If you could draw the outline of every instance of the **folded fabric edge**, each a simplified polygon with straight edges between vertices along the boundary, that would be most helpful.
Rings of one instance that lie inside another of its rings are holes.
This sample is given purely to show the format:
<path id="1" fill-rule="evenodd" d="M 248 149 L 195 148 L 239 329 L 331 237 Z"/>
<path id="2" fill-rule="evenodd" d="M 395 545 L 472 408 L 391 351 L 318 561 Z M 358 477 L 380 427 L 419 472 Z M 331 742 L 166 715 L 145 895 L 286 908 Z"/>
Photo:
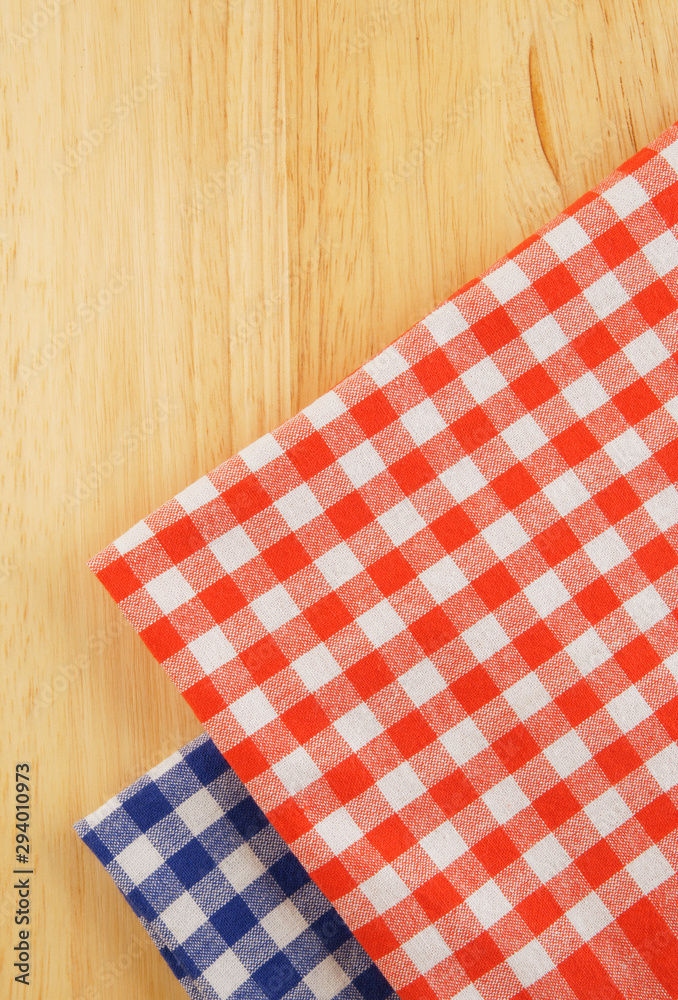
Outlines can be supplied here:
<path id="1" fill-rule="evenodd" d="M 154 926 L 143 915 L 124 891 L 113 875 L 112 877 L 115 885 L 118 890 L 130 907 L 162 957 L 174 975 L 192 1000 L 203 1000 L 205 994 L 193 977 L 176 956 L 171 939 Z M 94 832 L 87 819 L 84 818 L 73 824 L 73 828 L 83 842 L 102 863 L 104 867 L 108 870 L 95 848 L 90 845 L 91 836 Z"/>
<path id="2" fill-rule="evenodd" d="M 207 734 L 201 735 L 129 785 L 89 815 L 73 824 L 74 831 L 102 864 L 191 1000 L 279 1000 L 290 993 L 297 1000 L 397 1000 L 394 992 L 326 898 L 300 866 L 283 866 L 290 850 L 268 822 Z M 215 954 L 214 941 L 206 942 L 206 930 L 216 937 L 210 918 L 229 944 L 210 968 L 206 965 Z M 224 875 L 217 858 L 238 875 L 235 884 L 215 884 L 214 876 Z M 173 875 L 179 875 L 187 890 L 174 900 Z M 191 932 L 201 909 L 205 918 L 203 926 Z M 162 859 L 170 866 L 149 870 Z M 261 905 L 259 913 L 253 908 L 253 899 Z M 309 921 L 317 911 L 319 918 L 313 925 Z"/>
<path id="3" fill-rule="evenodd" d="M 204 994 L 188 971 L 175 956 L 170 939 L 165 936 L 146 919 L 126 894 L 113 876 L 113 883 L 128 904 L 162 957 L 184 989 L 192 1000 L 203 1000 Z M 73 829 L 84 843 L 101 862 L 106 870 L 108 870 L 95 848 L 88 843 L 94 831 L 86 817 L 73 824 Z"/>

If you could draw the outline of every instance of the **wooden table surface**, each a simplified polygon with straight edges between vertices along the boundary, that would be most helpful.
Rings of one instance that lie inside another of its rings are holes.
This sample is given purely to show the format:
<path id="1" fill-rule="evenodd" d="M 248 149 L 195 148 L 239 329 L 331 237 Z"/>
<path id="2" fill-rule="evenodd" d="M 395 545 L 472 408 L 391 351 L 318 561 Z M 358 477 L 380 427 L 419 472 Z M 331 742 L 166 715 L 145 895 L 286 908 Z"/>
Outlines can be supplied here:
<path id="1" fill-rule="evenodd" d="M 198 721 L 85 565 L 87 558 L 204 472 L 311 402 L 678 118 L 678 5 L 672 0 L 357 0 L 351 4 L 257 3 L 253 0 L 99 0 L 3 0 L 1 19 L 3 146 L 0 221 L 3 483 L 0 601 L 3 615 L 2 838 L 0 996 L 64 1000 L 151 1000 L 185 996 L 103 869 L 76 837 L 70 825 L 201 731 Z M 32 766 L 31 986 L 13 983 L 15 891 L 13 885 L 14 763 Z"/>

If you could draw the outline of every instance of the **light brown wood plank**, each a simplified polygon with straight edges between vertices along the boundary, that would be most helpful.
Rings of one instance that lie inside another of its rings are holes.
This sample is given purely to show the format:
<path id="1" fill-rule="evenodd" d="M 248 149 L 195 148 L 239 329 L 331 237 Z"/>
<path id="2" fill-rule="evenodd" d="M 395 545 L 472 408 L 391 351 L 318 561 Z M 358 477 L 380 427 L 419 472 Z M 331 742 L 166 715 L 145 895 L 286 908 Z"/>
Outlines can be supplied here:
<path id="1" fill-rule="evenodd" d="M 0 894 L 0 915 L 6 947 L 0 951 L 0 995 L 105 1000 L 184 996 L 102 869 L 71 831 L 70 825 L 201 730 L 189 709 L 84 565 L 87 558 L 184 486 L 325 391 L 678 118 L 678 73 L 672 44 L 678 33 L 678 8 L 667 0 L 492 0 L 407 3 L 403 0 L 329 5 L 220 0 L 180 4 L 104 0 L 95 6 L 60 0 L 6 0 L 1 17 L 2 132 L 0 234 L 3 490 L 0 595 L 4 665 L 2 751 L 3 816 L 13 813 L 13 764 L 28 759 L 34 772 L 32 987 L 12 983 L 13 893 Z M 7 831 L 0 846 L 3 871 L 10 875 L 12 841 Z"/>

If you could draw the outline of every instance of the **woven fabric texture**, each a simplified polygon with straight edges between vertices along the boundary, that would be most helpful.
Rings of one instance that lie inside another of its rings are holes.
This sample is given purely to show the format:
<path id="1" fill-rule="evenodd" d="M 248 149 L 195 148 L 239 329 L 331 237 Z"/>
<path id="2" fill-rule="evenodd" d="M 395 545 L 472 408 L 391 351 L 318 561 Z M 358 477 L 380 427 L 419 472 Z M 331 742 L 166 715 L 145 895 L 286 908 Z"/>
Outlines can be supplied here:
<path id="1" fill-rule="evenodd" d="M 342 920 L 265 817 L 207 734 L 194 740 L 75 826 L 77 833 L 105 867 L 153 939 L 161 953 L 190 996 L 196 1000 L 374 1000 L 396 1000 L 392 990 Z"/>
<path id="2" fill-rule="evenodd" d="M 678 366 L 678 129 L 675 125 L 593 190 L 316 402 L 190 486 L 93 558 L 90 566 L 171 677 L 252 794 L 402 998 L 658 998 L 678 995 L 678 747 Z"/>

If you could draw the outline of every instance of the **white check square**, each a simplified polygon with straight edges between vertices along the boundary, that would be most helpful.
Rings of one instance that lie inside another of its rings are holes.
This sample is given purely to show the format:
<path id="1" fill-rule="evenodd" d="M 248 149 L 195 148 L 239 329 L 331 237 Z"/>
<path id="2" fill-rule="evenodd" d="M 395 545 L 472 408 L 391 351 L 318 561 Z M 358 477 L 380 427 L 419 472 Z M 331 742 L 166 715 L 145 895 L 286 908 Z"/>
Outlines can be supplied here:
<path id="1" fill-rule="evenodd" d="M 377 386 L 382 387 L 386 385 L 395 378 L 408 370 L 408 364 L 392 344 L 363 365 L 365 372 L 373 379 Z"/>
<path id="2" fill-rule="evenodd" d="M 502 560 L 519 549 L 529 541 L 529 536 L 513 514 L 508 513 L 482 530 L 481 534 L 490 547 L 494 551 L 498 558 Z"/>
<path id="3" fill-rule="evenodd" d="M 665 346 L 653 330 L 646 330 L 622 349 L 631 363 L 641 376 L 644 376 L 664 361 L 670 356 Z M 678 249 L 678 241 L 672 234 L 667 232 L 665 236 L 671 239 L 673 246 Z"/>
<path id="4" fill-rule="evenodd" d="M 423 975 L 427 973 L 451 954 L 451 950 L 435 926 L 430 925 L 403 944 L 403 949 L 421 974 Z"/>
<path id="5" fill-rule="evenodd" d="M 262 468 L 270 462 L 283 454 L 283 450 L 271 433 L 262 436 L 251 444 L 240 451 L 240 456 L 251 471 L 255 472 Z"/>
<path id="6" fill-rule="evenodd" d="M 234 952 L 228 949 L 207 968 L 203 974 L 205 979 L 218 995 L 228 997 L 250 978 L 250 974 L 238 959 Z"/>
<path id="7" fill-rule="evenodd" d="M 590 494 L 576 475 L 574 471 L 570 469 L 544 487 L 543 492 L 561 516 L 565 516 L 590 499 Z"/>
<path id="8" fill-rule="evenodd" d="M 678 491 L 675 486 L 670 485 L 645 502 L 644 506 L 650 516 L 662 531 L 678 523 Z"/>
<path id="9" fill-rule="evenodd" d="M 176 811 L 193 835 L 197 836 L 214 823 L 222 819 L 224 812 L 222 808 L 216 801 L 206 788 L 202 787 L 178 806 Z"/>
<path id="10" fill-rule="evenodd" d="M 423 325 L 427 328 L 438 345 L 442 346 L 467 329 L 469 325 L 456 305 L 451 302 L 446 302 L 431 313 L 423 321 Z"/>
<path id="11" fill-rule="evenodd" d="M 321 772 L 306 750 L 302 746 L 297 748 L 273 765 L 272 769 L 290 794 L 295 795 L 322 776 Z"/>
<path id="12" fill-rule="evenodd" d="M 623 733 L 627 733 L 638 725 L 652 714 L 652 710 L 636 687 L 632 685 L 607 703 L 606 708 Z"/>
<path id="13" fill-rule="evenodd" d="M 531 941 L 521 949 L 508 958 L 507 962 L 523 986 L 527 988 L 531 986 L 544 976 L 555 968 L 554 963 L 537 939 Z"/>
<path id="14" fill-rule="evenodd" d="M 522 338 L 539 362 L 546 360 L 570 342 L 554 317 L 549 314 L 523 333 Z"/>
<path id="15" fill-rule="evenodd" d="M 345 413 L 347 409 L 344 403 L 334 391 L 330 391 L 317 399 L 302 410 L 305 415 L 315 430 L 319 430 L 326 426 L 335 419 Z"/>
<path id="16" fill-rule="evenodd" d="M 520 269 L 514 260 L 508 260 L 503 264 L 484 276 L 483 281 L 502 305 L 530 287 L 530 283 L 524 271 Z"/>
<path id="17" fill-rule="evenodd" d="M 529 800 L 513 777 L 509 776 L 486 791 L 481 797 L 498 823 L 503 824 L 512 818 L 529 805 Z"/>
<path id="18" fill-rule="evenodd" d="M 269 632 L 273 632 L 280 628 L 300 613 L 299 609 L 284 586 L 280 584 L 251 601 L 251 608 L 263 625 Z"/>
<path id="19" fill-rule="evenodd" d="M 584 811 L 602 837 L 606 837 L 634 815 L 615 788 L 610 788 L 584 807 Z"/>
<path id="20" fill-rule="evenodd" d="M 345 849 L 358 841 L 363 835 L 360 828 L 344 807 L 340 808 L 315 825 L 315 829 L 335 855 L 339 855 Z"/>
<path id="21" fill-rule="evenodd" d="M 194 932 L 206 922 L 206 915 L 187 891 L 183 894 L 162 912 L 162 921 L 180 944 L 187 940 Z"/>
<path id="22" fill-rule="evenodd" d="M 404 762 L 376 782 L 387 803 L 396 811 L 413 801 L 427 790 L 424 785 L 408 762 Z"/>
<path id="23" fill-rule="evenodd" d="M 622 474 L 626 474 L 635 468 L 650 457 L 651 453 L 648 447 L 632 427 L 604 445 L 604 450 Z"/>
<path id="24" fill-rule="evenodd" d="M 510 640 L 494 615 L 488 615 L 463 632 L 462 637 L 474 655 L 480 662 L 484 662 L 504 647 L 509 644 Z"/>
<path id="25" fill-rule="evenodd" d="M 145 588 L 157 605 L 165 615 L 169 614 L 185 603 L 195 597 L 195 592 L 175 565 L 169 569 L 145 584 Z"/>
<path id="26" fill-rule="evenodd" d="M 421 847 L 441 871 L 446 868 L 464 854 L 469 849 L 462 837 L 449 821 L 446 822 L 421 839 Z"/>
<path id="27" fill-rule="evenodd" d="M 524 588 L 524 593 L 540 617 L 544 618 L 553 611 L 569 601 L 571 596 L 559 578 L 553 570 L 550 570 Z"/>
<path id="28" fill-rule="evenodd" d="M 651 584 L 642 591 L 634 595 L 625 602 L 623 606 L 641 631 L 645 632 L 664 618 L 669 614 L 669 609 L 663 599 Z"/>
<path id="29" fill-rule="evenodd" d="M 217 498 L 220 494 L 206 475 L 201 478 L 176 495 L 175 499 L 188 514 L 190 514 L 204 505 Z"/>
<path id="30" fill-rule="evenodd" d="M 635 177 L 628 175 L 602 193 L 602 197 L 608 202 L 622 220 L 649 201 L 648 194 Z"/>
<path id="31" fill-rule="evenodd" d="M 611 653 L 603 641 L 594 629 L 590 628 L 567 646 L 565 650 L 569 655 L 582 675 L 587 676 L 590 672 L 610 658 Z"/>
<path id="32" fill-rule="evenodd" d="M 386 469 L 385 464 L 369 440 L 366 440 L 338 459 L 338 463 L 342 468 L 353 485 L 357 490 Z"/>
<path id="33" fill-rule="evenodd" d="M 506 387 L 508 383 L 490 357 L 486 357 L 475 365 L 462 373 L 461 379 L 464 384 L 477 403 L 481 404 L 493 395 Z"/>
<path id="34" fill-rule="evenodd" d="M 206 633 L 189 643 L 189 648 L 207 675 L 211 673 L 219 667 L 229 662 L 236 656 L 235 649 L 217 625 Z"/>
<path id="35" fill-rule="evenodd" d="M 678 140 L 675 140 L 664 148 L 659 154 L 671 165 L 676 173 L 678 173 Z"/>
<path id="36" fill-rule="evenodd" d="M 138 837 L 118 854 L 115 860 L 134 883 L 139 885 L 159 868 L 165 861 L 148 838 L 142 835 Z"/>
<path id="37" fill-rule="evenodd" d="M 577 221 L 573 218 L 568 218 L 543 235 L 543 238 L 561 260 L 565 260 L 591 243 L 590 238 Z"/>
<path id="38" fill-rule="evenodd" d="M 531 415 L 527 414 L 502 431 L 501 435 L 515 456 L 521 461 L 547 443 L 547 437 Z"/>
<path id="39" fill-rule="evenodd" d="M 257 687 L 242 696 L 230 705 L 230 710 L 248 736 L 262 728 L 277 717 L 277 712 L 270 703 L 261 689 Z"/>
<path id="40" fill-rule="evenodd" d="M 523 291 L 530 287 L 530 281 L 522 270 L 513 260 L 509 259 L 503 264 L 493 270 L 483 278 L 483 282 L 493 293 L 502 305 Z"/>
<path id="41" fill-rule="evenodd" d="M 275 501 L 275 506 L 292 531 L 296 531 L 303 526 L 311 521 L 322 513 L 323 509 L 319 502 L 306 483 L 304 482 Z"/>
<path id="42" fill-rule="evenodd" d="M 678 782 L 678 747 L 675 743 L 671 743 L 647 762 L 646 766 L 663 791 L 667 792 L 673 788 Z"/>
<path id="43" fill-rule="evenodd" d="M 249 844 L 244 843 L 219 863 L 219 868 L 237 894 L 255 882 L 265 871 L 263 864 L 257 857 Z"/>
<path id="44" fill-rule="evenodd" d="M 291 665 L 308 691 L 314 692 L 340 674 L 342 669 L 324 644 L 319 644 L 293 662 Z"/>
<path id="45" fill-rule="evenodd" d="M 333 724 L 335 728 L 355 753 L 384 731 L 383 727 L 366 703 L 361 703 L 338 719 Z"/>
<path id="46" fill-rule="evenodd" d="M 426 658 L 419 662 L 398 678 L 398 682 L 414 704 L 419 707 L 447 688 L 447 684 L 432 662 Z"/>
<path id="47" fill-rule="evenodd" d="M 678 241 L 671 231 L 667 230 L 642 248 L 643 253 L 657 274 L 663 277 L 678 266 Z"/>
<path id="48" fill-rule="evenodd" d="M 629 301 L 629 295 L 612 272 L 608 272 L 582 292 L 598 318 L 603 320 Z"/>
<path id="49" fill-rule="evenodd" d="M 591 759 L 592 755 L 580 737 L 574 730 L 570 730 L 543 751 L 544 755 L 549 761 L 561 778 L 566 778 Z"/>
<path id="50" fill-rule="evenodd" d="M 487 739 L 471 718 L 467 717 L 440 737 L 440 741 L 457 765 L 463 765 L 489 746 Z"/>
<path id="51" fill-rule="evenodd" d="M 574 411 L 581 418 L 585 417 L 609 401 L 609 396 L 593 373 L 589 371 L 563 389 L 563 395 Z"/>
<path id="52" fill-rule="evenodd" d="M 416 445 L 420 446 L 445 429 L 447 425 L 435 406 L 432 400 L 426 399 L 402 415 L 400 419 L 405 428 L 411 436 Z"/>
<path id="53" fill-rule="evenodd" d="M 279 948 L 284 948 L 308 928 L 307 922 L 290 899 L 286 899 L 263 917 L 260 922 L 262 926 Z"/>
<path id="54" fill-rule="evenodd" d="M 232 573 L 258 554 L 258 550 L 245 531 L 241 526 L 236 526 L 216 539 L 209 543 L 209 548 L 219 563 L 227 573 Z"/>
<path id="55" fill-rule="evenodd" d="M 415 535 L 426 526 L 425 522 L 409 500 L 405 499 L 376 518 L 378 522 L 389 537 L 394 546 L 398 547 Z"/>
<path id="56" fill-rule="evenodd" d="M 552 833 L 550 834 L 524 852 L 524 859 L 542 883 L 546 883 L 566 868 L 571 863 L 571 859 L 567 852 Z"/>
<path id="57" fill-rule="evenodd" d="M 440 474 L 440 480 L 457 502 L 460 503 L 487 485 L 487 481 L 470 457 L 466 456 L 455 464 Z"/>
<path id="58" fill-rule="evenodd" d="M 143 520 L 141 520 L 118 538 L 114 544 L 116 548 L 121 555 L 125 555 L 144 542 L 153 537 L 153 533 Z"/>
<path id="59" fill-rule="evenodd" d="M 420 573 L 420 580 L 437 603 L 442 603 L 465 587 L 468 581 L 461 570 L 449 555 Z"/>
<path id="60" fill-rule="evenodd" d="M 386 865 L 375 875 L 360 884 L 360 888 L 375 908 L 378 914 L 382 914 L 409 896 L 410 890 L 397 873 L 390 865 Z"/>
<path id="61" fill-rule="evenodd" d="M 664 662 L 664 667 L 669 671 L 676 681 L 678 681 L 678 653 L 674 653 L 674 654 L 668 657 Z"/>
<path id="62" fill-rule="evenodd" d="M 405 628 L 405 623 L 385 598 L 375 606 L 362 614 L 355 620 L 370 641 L 376 647 L 381 646 L 401 633 Z"/>
<path id="63" fill-rule="evenodd" d="M 611 527 L 584 545 L 585 550 L 589 557 L 600 573 L 606 573 L 621 563 L 631 555 L 629 548 L 614 528 Z"/>
<path id="64" fill-rule="evenodd" d="M 329 585 L 335 590 L 359 574 L 363 569 L 362 565 L 349 547 L 345 542 L 341 542 L 315 560 L 315 564 Z"/>
<path id="65" fill-rule="evenodd" d="M 644 894 L 652 891 L 675 874 L 671 864 L 656 845 L 653 845 L 627 865 L 626 869 Z"/>
<path id="66" fill-rule="evenodd" d="M 350 985 L 350 980 L 344 971 L 332 955 L 331 954 L 317 965 L 304 977 L 303 981 L 310 990 L 315 1000 L 334 1000 L 348 993 L 347 989 Z"/>
<path id="67" fill-rule="evenodd" d="M 537 676 L 531 672 L 514 684 L 503 693 L 505 699 L 509 703 L 520 720 L 524 721 L 551 703 L 551 697 Z"/>
<path id="68" fill-rule="evenodd" d="M 584 941 L 588 941 L 611 923 L 614 918 L 597 894 L 592 892 L 565 913 L 569 921 Z"/>
<path id="69" fill-rule="evenodd" d="M 489 880 L 465 900 L 466 904 L 486 930 L 495 924 L 513 909 L 511 904 L 498 886 L 493 880 Z"/>

